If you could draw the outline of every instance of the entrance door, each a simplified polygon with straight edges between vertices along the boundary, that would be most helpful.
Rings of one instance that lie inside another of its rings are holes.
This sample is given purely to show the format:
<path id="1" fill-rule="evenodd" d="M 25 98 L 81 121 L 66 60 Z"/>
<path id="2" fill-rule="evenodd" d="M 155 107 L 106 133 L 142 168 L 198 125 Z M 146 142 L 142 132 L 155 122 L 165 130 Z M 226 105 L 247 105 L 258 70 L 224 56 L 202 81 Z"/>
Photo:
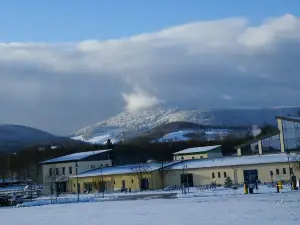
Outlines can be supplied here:
<path id="1" fill-rule="evenodd" d="M 80 184 L 81 183 L 78 183 L 77 188 L 78 192 L 81 193 Z"/>
<path id="2" fill-rule="evenodd" d="M 253 184 L 254 182 L 255 184 L 258 179 L 258 171 L 256 170 L 245 170 L 243 171 L 244 173 L 244 182 L 248 183 L 248 184 L 252 183 Z"/>
<path id="3" fill-rule="evenodd" d="M 181 184 L 184 184 L 190 187 L 193 187 L 193 174 L 181 174 Z"/>
<path id="4" fill-rule="evenodd" d="M 149 188 L 149 180 L 147 179 L 141 179 L 141 190 L 148 190 Z"/>
<path id="5" fill-rule="evenodd" d="M 124 189 L 126 186 L 125 180 L 122 180 L 122 188 Z"/>

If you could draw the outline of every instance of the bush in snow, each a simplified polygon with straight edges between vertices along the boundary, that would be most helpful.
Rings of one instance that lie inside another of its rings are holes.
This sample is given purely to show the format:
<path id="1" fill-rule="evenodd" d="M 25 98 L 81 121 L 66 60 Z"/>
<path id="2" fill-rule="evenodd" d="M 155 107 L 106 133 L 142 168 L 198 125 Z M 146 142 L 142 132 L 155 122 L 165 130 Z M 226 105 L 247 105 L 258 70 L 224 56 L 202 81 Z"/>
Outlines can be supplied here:
<path id="1" fill-rule="evenodd" d="M 231 188 L 233 185 L 233 179 L 232 181 L 231 177 L 226 177 L 224 184 L 224 187 L 227 188 Z"/>

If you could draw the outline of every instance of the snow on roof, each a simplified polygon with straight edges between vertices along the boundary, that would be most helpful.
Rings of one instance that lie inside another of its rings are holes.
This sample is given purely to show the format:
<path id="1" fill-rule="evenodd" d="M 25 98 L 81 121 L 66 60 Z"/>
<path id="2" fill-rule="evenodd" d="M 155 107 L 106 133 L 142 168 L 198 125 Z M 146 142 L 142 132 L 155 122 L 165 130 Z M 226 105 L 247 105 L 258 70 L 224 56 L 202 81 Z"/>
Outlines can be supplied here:
<path id="1" fill-rule="evenodd" d="M 108 150 L 100 150 L 84 152 L 75 153 L 67 155 L 61 157 L 55 158 L 41 162 L 42 164 L 53 163 L 65 162 L 72 161 L 77 161 L 82 160 L 88 157 L 96 154 L 100 154 L 109 151 L 111 151 L 111 149 L 106 149 Z"/>
<path id="2" fill-rule="evenodd" d="M 195 153 L 206 152 L 211 151 L 221 146 L 222 145 L 217 145 L 215 146 L 209 146 L 199 147 L 189 148 L 172 154 L 175 154 L 173 155 L 182 154 Z"/>
<path id="3" fill-rule="evenodd" d="M 151 172 L 159 169 L 163 166 L 162 165 L 161 163 L 143 163 L 139 164 L 134 164 L 118 166 L 109 167 L 105 167 L 92 170 L 84 172 L 79 174 L 78 177 L 92 177 L 104 175 L 109 175 L 124 174 L 128 174 L 142 172 Z M 176 162 L 174 162 L 163 163 L 165 167 L 169 166 L 175 163 Z M 72 176 L 73 178 L 78 176 L 74 175 L 76 176 Z"/>
<path id="4" fill-rule="evenodd" d="M 185 167 L 191 169 L 201 168 L 218 167 L 236 166 L 243 165 L 266 164 L 273 163 L 283 163 L 288 162 L 288 155 L 283 153 L 278 153 L 280 154 L 257 155 L 247 156 L 229 157 L 219 158 L 209 159 L 189 160 L 183 161 L 180 163 L 175 164 L 168 167 L 168 169 L 182 169 L 184 165 Z M 290 154 L 290 160 L 291 162 L 296 161 L 300 161 L 300 155 L 296 154 L 292 153 L 294 154 Z"/>

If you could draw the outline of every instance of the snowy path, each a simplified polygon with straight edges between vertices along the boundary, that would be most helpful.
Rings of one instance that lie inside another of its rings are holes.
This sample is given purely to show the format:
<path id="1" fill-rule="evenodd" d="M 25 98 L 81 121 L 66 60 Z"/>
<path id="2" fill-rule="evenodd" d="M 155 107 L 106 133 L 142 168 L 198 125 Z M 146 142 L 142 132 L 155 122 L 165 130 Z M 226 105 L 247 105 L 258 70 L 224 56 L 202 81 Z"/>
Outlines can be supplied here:
<path id="1" fill-rule="evenodd" d="M 112 202 L 83 203 L 75 204 L 53 205 L 43 206 L 39 207 L 0 209 L 0 224 L 19 225 L 44 225 L 61 224 L 84 225 L 164 225 L 168 224 L 175 225 L 213 225 L 217 224 L 224 225 L 251 225 L 255 224 L 280 225 L 296 225 L 300 224 L 300 192 L 294 193 L 268 194 L 225 196 L 212 196 L 196 198 L 178 199 L 169 199 L 165 200 L 161 199 Z"/>

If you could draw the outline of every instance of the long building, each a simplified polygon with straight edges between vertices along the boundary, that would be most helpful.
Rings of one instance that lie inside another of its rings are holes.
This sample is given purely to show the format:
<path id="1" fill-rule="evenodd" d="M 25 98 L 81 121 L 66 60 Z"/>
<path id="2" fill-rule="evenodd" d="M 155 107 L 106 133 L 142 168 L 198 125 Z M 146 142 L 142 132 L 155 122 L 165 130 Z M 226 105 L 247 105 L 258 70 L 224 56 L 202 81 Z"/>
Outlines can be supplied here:
<path id="1" fill-rule="evenodd" d="M 221 151 L 221 146 L 210 146 L 191 148 L 174 153 L 174 161 L 161 163 L 144 163 L 120 166 L 111 166 L 98 168 L 81 172 L 77 175 L 73 174 L 69 178 L 69 192 L 102 191 L 136 190 L 159 189 L 169 186 L 179 186 L 186 183 L 190 186 L 197 186 L 208 185 L 213 183 L 223 185 L 228 176 L 236 183 L 240 184 L 246 182 L 251 183 L 256 181 L 263 183 L 276 182 L 280 180 L 289 182 L 292 176 L 296 176 L 296 180 L 300 178 L 299 164 L 300 158 L 298 152 L 300 149 L 300 118 L 280 117 L 276 117 L 278 124 L 278 129 L 273 132 L 236 147 L 237 151 L 236 156 L 227 157 L 223 157 Z"/>

